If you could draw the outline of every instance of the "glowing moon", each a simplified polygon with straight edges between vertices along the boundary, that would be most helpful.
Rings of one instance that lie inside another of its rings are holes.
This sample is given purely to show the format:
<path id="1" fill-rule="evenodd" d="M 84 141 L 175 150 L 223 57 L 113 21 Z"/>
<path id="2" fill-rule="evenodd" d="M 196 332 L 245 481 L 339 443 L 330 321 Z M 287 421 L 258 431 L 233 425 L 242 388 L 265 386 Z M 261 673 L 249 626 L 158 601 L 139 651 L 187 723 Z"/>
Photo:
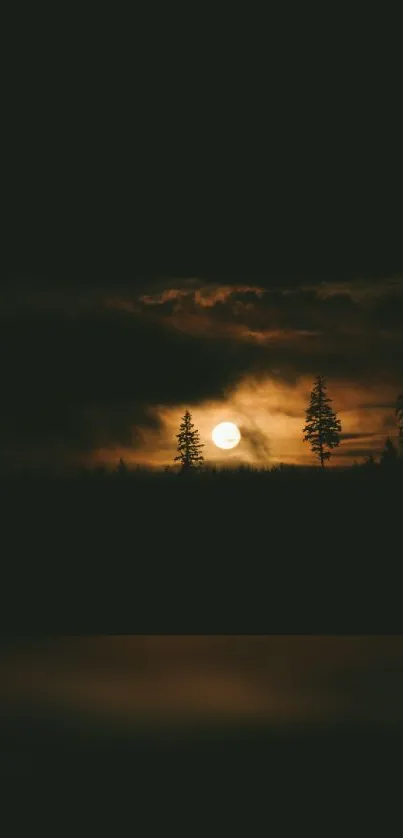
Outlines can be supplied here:
<path id="1" fill-rule="evenodd" d="M 216 446 L 223 449 L 230 449 L 235 447 L 240 442 L 241 436 L 239 429 L 234 423 L 228 422 L 224 422 L 217 425 L 212 432 L 212 439 Z"/>

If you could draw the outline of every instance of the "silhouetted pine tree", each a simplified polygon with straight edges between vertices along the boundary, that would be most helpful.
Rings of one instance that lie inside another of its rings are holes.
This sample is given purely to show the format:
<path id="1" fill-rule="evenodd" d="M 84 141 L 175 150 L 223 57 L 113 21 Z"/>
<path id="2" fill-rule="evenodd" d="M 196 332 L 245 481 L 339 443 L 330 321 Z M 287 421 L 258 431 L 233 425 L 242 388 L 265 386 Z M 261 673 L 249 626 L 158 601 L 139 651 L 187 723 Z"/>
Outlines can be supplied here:
<path id="1" fill-rule="evenodd" d="M 331 455 L 328 449 L 332 449 L 338 446 L 340 442 L 341 424 L 335 413 L 330 406 L 331 400 L 326 394 L 326 384 L 323 376 L 317 375 L 315 382 L 310 398 L 310 404 L 306 412 L 306 423 L 303 430 L 304 436 L 304 441 L 308 441 L 314 454 L 319 458 L 322 468 L 325 464 L 325 460 L 329 459 Z"/>
<path id="2" fill-rule="evenodd" d="M 397 460 L 398 454 L 397 450 L 390 437 L 388 437 L 381 455 L 381 465 L 385 467 L 391 467 L 395 465 Z"/>
<path id="3" fill-rule="evenodd" d="M 364 466 L 372 469 L 373 468 L 376 466 L 376 462 L 373 455 L 369 455 L 364 461 Z"/>
<path id="4" fill-rule="evenodd" d="M 117 469 L 118 473 L 122 476 L 123 476 L 127 475 L 128 471 L 125 461 L 121 458 L 120 457 Z"/>
<path id="5" fill-rule="evenodd" d="M 179 453 L 174 459 L 181 462 L 182 470 L 187 470 L 191 468 L 202 464 L 204 460 L 201 450 L 204 446 L 200 441 L 199 433 L 192 422 L 192 418 L 190 413 L 187 409 L 181 421 L 179 432 L 177 435 L 178 443 L 177 449 Z"/>

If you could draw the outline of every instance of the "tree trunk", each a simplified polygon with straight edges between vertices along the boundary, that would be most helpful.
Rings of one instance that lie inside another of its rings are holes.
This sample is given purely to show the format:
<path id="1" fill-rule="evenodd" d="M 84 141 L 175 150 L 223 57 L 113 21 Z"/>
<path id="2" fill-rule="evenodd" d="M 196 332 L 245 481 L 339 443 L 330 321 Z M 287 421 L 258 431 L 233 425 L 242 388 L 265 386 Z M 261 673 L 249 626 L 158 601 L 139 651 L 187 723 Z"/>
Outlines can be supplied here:
<path id="1" fill-rule="evenodd" d="M 319 392 L 319 425 L 320 431 L 319 429 L 320 449 L 320 455 L 321 467 L 324 468 L 323 444 L 322 437 L 322 389 L 320 385 Z"/>

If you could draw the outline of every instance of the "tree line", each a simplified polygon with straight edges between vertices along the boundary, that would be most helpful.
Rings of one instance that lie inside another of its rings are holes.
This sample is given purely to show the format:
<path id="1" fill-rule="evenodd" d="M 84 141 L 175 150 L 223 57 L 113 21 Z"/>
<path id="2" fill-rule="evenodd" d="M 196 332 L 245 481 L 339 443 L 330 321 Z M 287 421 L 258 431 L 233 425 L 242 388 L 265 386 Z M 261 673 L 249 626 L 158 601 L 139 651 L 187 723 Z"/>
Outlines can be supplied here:
<path id="1" fill-rule="evenodd" d="M 326 381 L 323 375 L 317 375 L 311 392 L 309 405 L 306 411 L 306 419 L 303 431 L 303 441 L 308 442 L 312 452 L 319 462 L 322 469 L 330 458 L 333 450 L 339 446 L 341 439 L 342 428 L 340 420 L 332 407 L 332 401 L 328 395 Z M 180 425 L 179 432 L 176 436 L 178 454 L 173 460 L 180 463 L 182 472 L 201 466 L 204 462 L 202 451 L 204 445 L 200 440 L 200 435 L 192 420 L 190 411 L 186 410 Z M 399 452 L 403 457 L 403 393 L 398 398 L 396 404 L 396 416 L 398 428 L 398 449 L 393 443 L 389 436 L 386 441 L 385 448 L 381 456 L 381 462 L 385 464 L 391 463 L 397 459 Z M 367 461 L 371 464 L 375 462 L 373 456 Z"/>

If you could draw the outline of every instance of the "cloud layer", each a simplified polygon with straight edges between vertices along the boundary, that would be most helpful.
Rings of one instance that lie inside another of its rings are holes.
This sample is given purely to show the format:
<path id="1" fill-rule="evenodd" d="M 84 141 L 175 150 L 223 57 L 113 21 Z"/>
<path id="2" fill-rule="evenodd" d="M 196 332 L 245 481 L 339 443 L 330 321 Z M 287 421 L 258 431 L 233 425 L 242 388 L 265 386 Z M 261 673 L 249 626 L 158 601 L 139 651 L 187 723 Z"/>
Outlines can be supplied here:
<path id="1" fill-rule="evenodd" d="M 372 280 L 325 282 L 260 280 L 224 282 L 191 279 L 139 281 L 135 285 L 127 279 L 76 284 L 19 278 L 5 285 L 0 292 L 0 338 L 3 402 L 0 420 L 3 453 L 54 450 L 76 453 L 122 448 L 140 452 L 144 446 L 144 434 L 151 433 L 154 444 L 165 435 L 164 411 L 180 410 L 182 406 L 227 405 L 244 382 L 275 382 L 278 395 L 283 387 L 282 413 L 290 409 L 289 387 L 296 388 L 295 413 L 301 418 L 300 385 L 322 371 L 337 390 L 340 410 L 343 388 L 351 411 L 351 389 L 363 397 L 367 414 L 371 403 L 377 419 L 372 429 L 346 426 L 345 450 L 358 438 L 362 447 L 387 420 L 385 411 L 393 415 L 393 403 L 403 384 L 403 283 L 399 278 L 383 282 Z M 271 439 L 262 424 L 256 424 L 252 402 L 246 419 L 239 418 L 245 444 L 257 463 L 270 457 Z"/>

